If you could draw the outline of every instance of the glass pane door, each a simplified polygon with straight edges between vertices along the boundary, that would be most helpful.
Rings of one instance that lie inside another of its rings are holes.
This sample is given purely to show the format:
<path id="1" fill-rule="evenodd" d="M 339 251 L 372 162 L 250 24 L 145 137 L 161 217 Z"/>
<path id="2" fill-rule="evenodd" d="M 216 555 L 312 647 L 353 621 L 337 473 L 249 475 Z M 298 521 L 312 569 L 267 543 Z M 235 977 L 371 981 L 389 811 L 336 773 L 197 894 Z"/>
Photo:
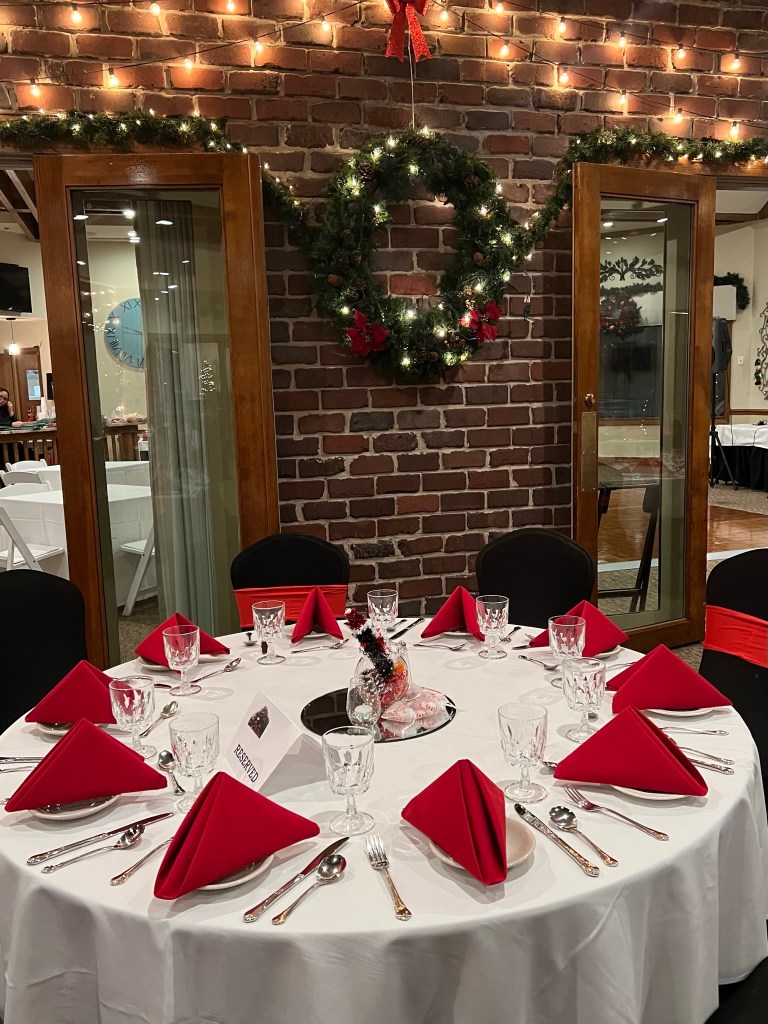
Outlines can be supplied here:
<path id="1" fill-rule="evenodd" d="M 133 647 L 147 632 L 174 611 L 182 612 L 210 633 L 225 633 L 235 626 L 228 567 L 239 546 L 238 489 L 220 198 L 218 189 L 133 188 L 129 189 L 75 189 L 70 193 L 97 488 L 105 595 L 113 632 L 118 629 L 122 659 L 132 656 Z"/>

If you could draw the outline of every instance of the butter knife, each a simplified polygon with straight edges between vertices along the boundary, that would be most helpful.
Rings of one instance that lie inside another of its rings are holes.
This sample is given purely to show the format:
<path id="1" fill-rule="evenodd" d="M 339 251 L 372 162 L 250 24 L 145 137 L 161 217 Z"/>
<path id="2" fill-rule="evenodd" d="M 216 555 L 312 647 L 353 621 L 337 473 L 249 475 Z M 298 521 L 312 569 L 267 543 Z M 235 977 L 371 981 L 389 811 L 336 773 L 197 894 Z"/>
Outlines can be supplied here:
<path id="1" fill-rule="evenodd" d="M 156 846 L 130 867 L 121 873 L 111 878 L 110 883 L 113 886 L 120 885 L 130 878 L 139 868 L 157 853 L 171 843 L 174 837 L 172 836 Z"/>
<path id="2" fill-rule="evenodd" d="M 145 818 L 81 840 L 32 856 L 27 859 L 27 865 L 36 865 L 59 855 L 122 833 L 131 828 L 142 825 L 147 825 L 173 816 L 174 811 L 169 811 Z"/>
<path id="3" fill-rule="evenodd" d="M 578 864 L 586 874 L 594 877 L 600 874 L 599 868 L 586 859 L 554 832 L 542 821 L 519 803 L 515 803 L 514 806 L 517 813 L 532 827 L 549 838 Z"/>
<path id="4" fill-rule="evenodd" d="M 403 635 L 408 631 L 426 620 L 424 617 L 420 617 L 413 622 L 406 626 L 402 629 L 392 634 L 389 638 L 391 640 L 397 639 Z"/>
<path id="5" fill-rule="evenodd" d="M 302 880 L 312 873 L 319 865 L 322 860 L 336 851 L 347 841 L 347 836 L 335 841 L 311 860 L 304 869 L 290 879 L 276 891 L 254 907 L 244 913 L 243 917 L 244 923 L 251 923 L 255 921 L 276 901 Z"/>

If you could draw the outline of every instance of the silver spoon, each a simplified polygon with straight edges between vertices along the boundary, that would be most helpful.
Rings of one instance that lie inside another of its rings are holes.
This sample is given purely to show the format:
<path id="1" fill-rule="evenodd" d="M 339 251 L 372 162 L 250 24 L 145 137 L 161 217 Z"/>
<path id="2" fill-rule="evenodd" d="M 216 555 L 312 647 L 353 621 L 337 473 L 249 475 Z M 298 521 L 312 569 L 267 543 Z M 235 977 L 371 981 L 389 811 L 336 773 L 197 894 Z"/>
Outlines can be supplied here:
<path id="1" fill-rule="evenodd" d="M 565 806 L 558 805 L 551 808 L 549 814 L 550 819 L 558 829 L 577 835 L 593 849 L 607 866 L 618 867 L 618 861 L 602 849 L 577 828 L 578 824 L 575 813 Z"/>
<path id="2" fill-rule="evenodd" d="M 191 682 L 195 684 L 219 674 L 229 673 L 235 670 L 241 662 L 241 658 L 237 657 L 229 662 L 222 668 L 218 668 L 202 676 L 192 679 Z"/>
<path id="3" fill-rule="evenodd" d="M 167 750 L 162 750 L 158 756 L 158 769 L 169 774 L 174 786 L 174 795 L 182 795 L 186 792 L 179 783 L 174 773 L 176 762 L 172 752 Z"/>
<path id="4" fill-rule="evenodd" d="M 520 653 L 517 658 L 537 665 L 548 671 L 555 671 L 559 668 L 559 664 L 551 664 L 528 656 Z"/>
<path id="5" fill-rule="evenodd" d="M 122 850 L 127 849 L 134 845 L 141 837 L 144 831 L 144 825 L 135 825 L 125 831 L 119 838 L 116 843 L 105 846 L 99 847 L 55 864 L 45 866 L 42 870 L 43 873 L 51 873 L 56 871 L 63 867 L 71 864 L 97 853 L 113 850 Z"/>
<path id="6" fill-rule="evenodd" d="M 174 716 L 177 712 L 179 708 L 179 704 L 175 699 L 163 707 L 160 714 L 140 735 L 143 738 L 149 735 L 150 732 L 162 721 Z"/>
<path id="7" fill-rule="evenodd" d="M 130 867 L 110 880 L 112 886 L 120 885 L 126 881 L 142 866 L 157 853 L 171 843 L 174 837 L 172 836 L 156 846 Z"/>
<path id="8" fill-rule="evenodd" d="M 341 877 L 346 867 L 346 859 L 339 854 L 333 854 L 321 861 L 316 872 L 316 881 L 282 912 L 271 920 L 274 926 L 283 924 L 288 917 L 308 895 L 323 885 L 335 882 Z"/>

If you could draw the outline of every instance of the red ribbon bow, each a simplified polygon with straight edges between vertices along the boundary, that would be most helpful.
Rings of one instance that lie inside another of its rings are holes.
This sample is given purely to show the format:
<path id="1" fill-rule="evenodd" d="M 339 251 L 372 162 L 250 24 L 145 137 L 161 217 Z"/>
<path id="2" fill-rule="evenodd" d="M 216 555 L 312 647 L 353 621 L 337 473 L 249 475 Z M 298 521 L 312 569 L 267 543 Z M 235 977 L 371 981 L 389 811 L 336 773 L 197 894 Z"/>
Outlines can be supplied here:
<path id="1" fill-rule="evenodd" d="M 393 21 L 388 40 L 386 52 L 387 57 L 394 56 L 398 57 L 400 61 L 404 61 L 406 20 L 409 28 L 412 48 L 417 62 L 422 57 L 427 58 L 431 57 L 427 44 L 417 17 L 417 13 L 423 15 L 430 0 L 385 0 L 393 16 Z"/>

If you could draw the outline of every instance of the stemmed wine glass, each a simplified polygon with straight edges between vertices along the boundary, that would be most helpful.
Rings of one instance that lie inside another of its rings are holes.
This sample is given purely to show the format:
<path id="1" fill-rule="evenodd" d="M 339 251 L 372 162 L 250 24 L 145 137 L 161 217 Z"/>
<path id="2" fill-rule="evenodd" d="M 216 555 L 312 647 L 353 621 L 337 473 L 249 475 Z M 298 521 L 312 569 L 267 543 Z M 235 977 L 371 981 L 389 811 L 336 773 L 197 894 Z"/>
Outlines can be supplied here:
<path id="1" fill-rule="evenodd" d="M 182 625 L 169 627 L 163 630 L 163 640 L 166 659 L 171 670 L 180 672 L 181 677 L 180 684 L 173 686 L 168 693 L 174 696 L 185 696 L 192 695 L 201 691 L 201 686 L 189 681 L 189 673 L 198 663 L 200 651 L 200 632 L 197 626 Z"/>
<path id="2" fill-rule="evenodd" d="M 586 638 L 586 621 L 583 617 L 574 615 L 562 615 L 548 618 L 548 634 L 549 644 L 555 661 L 561 664 L 566 658 L 580 658 L 583 652 Z M 556 677 L 551 681 L 555 685 L 561 685 L 561 677 Z"/>
<path id="3" fill-rule="evenodd" d="M 507 762 L 520 768 L 520 780 L 505 786 L 504 793 L 508 799 L 528 803 L 538 802 L 546 796 L 546 788 L 536 783 L 531 783 L 529 775 L 530 769 L 541 761 L 547 737 L 547 709 L 538 705 L 527 703 L 508 703 L 498 708 L 498 719 L 502 751 Z"/>
<path id="4" fill-rule="evenodd" d="M 502 633 L 508 621 L 509 599 L 501 595 L 481 595 L 476 598 L 476 606 L 478 623 L 485 636 L 486 646 L 480 650 L 479 656 L 485 659 L 492 660 L 507 658 L 507 653 L 498 647 Z"/>
<path id="5" fill-rule="evenodd" d="M 373 827 L 375 819 L 369 814 L 357 810 L 355 794 L 367 792 L 374 771 L 374 739 L 370 729 L 357 726 L 332 729 L 322 736 L 326 772 L 332 792 L 347 797 L 346 811 L 331 819 L 328 826 L 337 834 L 349 836 L 365 833 Z"/>
<path id="6" fill-rule="evenodd" d="M 255 602 L 252 606 L 254 625 L 254 630 L 261 640 L 267 642 L 267 653 L 256 659 L 259 664 L 273 665 L 285 662 L 285 657 L 274 652 L 274 636 L 282 635 L 285 623 L 285 602 L 279 601 L 262 600 Z"/>
<path id="7" fill-rule="evenodd" d="M 114 679 L 109 683 L 110 698 L 113 712 L 117 725 L 122 729 L 131 733 L 133 750 L 146 760 L 157 752 L 154 746 L 141 744 L 140 734 L 150 724 L 154 711 L 154 681 L 148 676 L 133 676 L 129 679 Z"/>
<path id="8" fill-rule="evenodd" d="M 381 630 L 392 631 L 394 627 L 398 612 L 398 594 L 396 590 L 379 589 L 368 592 L 367 599 L 369 616 L 373 625 Z"/>
<path id="9" fill-rule="evenodd" d="M 568 730 L 565 735 L 571 741 L 579 743 L 586 739 L 596 731 L 589 723 L 589 713 L 599 708 L 606 689 L 605 666 L 599 659 L 579 658 L 572 658 L 563 660 L 563 691 L 570 710 L 581 712 L 581 720 L 578 726 Z"/>
<path id="10" fill-rule="evenodd" d="M 170 736 L 172 752 L 182 774 L 193 777 L 193 791 L 182 798 L 176 805 L 180 811 L 185 812 L 191 808 L 202 789 L 202 776 L 212 771 L 219 753 L 219 719 L 217 715 L 207 712 L 196 712 L 181 715 L 170 722 Z"/>
<path id="11" fill-rule="evenodd" d="M 351 678 L 348 686 L 347 701 L 347 715 L 353 725 L 364 726 L 375 733 L 378 720 L 381 714 L 381 699 L 379 691 L 372 673 L 366 672 L 356 672 Z"/>

